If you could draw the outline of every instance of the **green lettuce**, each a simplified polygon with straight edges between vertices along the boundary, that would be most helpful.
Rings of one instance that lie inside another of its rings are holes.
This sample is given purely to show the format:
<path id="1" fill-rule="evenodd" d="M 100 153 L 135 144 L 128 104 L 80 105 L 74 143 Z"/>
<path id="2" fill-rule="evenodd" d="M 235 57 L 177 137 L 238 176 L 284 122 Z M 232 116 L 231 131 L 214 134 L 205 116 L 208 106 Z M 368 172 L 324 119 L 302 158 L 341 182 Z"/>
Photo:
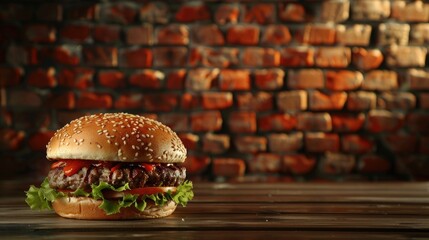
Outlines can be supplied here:
<path id="1" fill-rule="evenodd" d="M 157 205 L 162 206 L 171 200 L 178 204 L 185 206 L 194 196 L 192 189 L 194 188 L 191 181 L 186 181 L 178 186 L 176 192 L 169 191 L 165 193 L 159 193 L 148 195 L 142 195 L 144 196 L 129 194 L 124 194 L 121 199 L 114 200 L 106 199 L 103 194 L 103 190 L 110 190 L 120 192 L 127 190 L 130 190 L 128 183 L 122 186 L 117 188 L 105 182 L 101 182 L 97 185 L 91 185 L 91 192 L 87 192 L 82 189 L 77 189 L 76 191 L 68 193 L 72 196 L 79 197 L 81 196 L 91 197 L 97 200 L 102 200 L 102 204 L 98 207 L 104 210 L 107 215 L 118 213 L 121 208 L 125 208 L 133 206 L 140 211 L 144 211 L 147 205 L 147 201 L 153 201 Z M 26 203 L 33 209 L 37 210 L 52 209 L 52 202 L 58 198 L 64 197 L 67 195 L 49 187 L 48 179 L 46 178 L 41 185 L 39 189 L 32 184 L 27 192 L 26 190 Z"/>

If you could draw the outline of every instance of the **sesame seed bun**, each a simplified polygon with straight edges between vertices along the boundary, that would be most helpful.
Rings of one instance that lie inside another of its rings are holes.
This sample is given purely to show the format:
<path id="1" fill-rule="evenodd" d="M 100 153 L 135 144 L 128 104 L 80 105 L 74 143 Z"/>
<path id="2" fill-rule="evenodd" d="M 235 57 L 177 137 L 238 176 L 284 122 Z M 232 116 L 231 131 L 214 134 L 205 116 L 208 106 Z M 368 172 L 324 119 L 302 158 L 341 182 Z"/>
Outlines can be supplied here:
<path id="1" fill-rule="evenodd" d="M 86 116 L 74 120 L 57 131 L 51 139 L 47 146 L 47 157 L 49 160 L 72 159 L 123 162 L 139 162 L 162 163 L 180 163 L 185 161 L 187 152 L 183 144 L 177 134 L 168 127 L 157 121 L 136 115 L 121 113 L 105 113 Z"/>

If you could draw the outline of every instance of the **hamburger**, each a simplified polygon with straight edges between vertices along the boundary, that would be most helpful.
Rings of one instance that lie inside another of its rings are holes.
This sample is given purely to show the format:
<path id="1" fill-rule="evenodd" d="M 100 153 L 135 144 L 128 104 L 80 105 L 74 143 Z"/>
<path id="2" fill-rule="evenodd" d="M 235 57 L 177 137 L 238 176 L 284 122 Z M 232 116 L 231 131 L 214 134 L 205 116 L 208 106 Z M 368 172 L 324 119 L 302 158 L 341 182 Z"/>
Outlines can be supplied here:
<path id="1" fill-rule="evenodd" d="M 164 217 L 173 213 L 178 205 L 186 206 L 187 202 L 193 198 L 192 182 L 186 180 L 186 168 L 180 165 L 185 161 L 187 152 L 183 144 L 175 132 L 168 127 L 157 121 L 136 115 L 121 113 L 106 113 L 85 116 L 72 121 L 56 132 L 47 145 L 47 159 L 52 162 L 48 175 L 39 187 L 31 186 L 26 193 L 26 202 L 33 209 L 52 209 L 59 215 L 66 218 L 85 219 L 139 219 Z"/>

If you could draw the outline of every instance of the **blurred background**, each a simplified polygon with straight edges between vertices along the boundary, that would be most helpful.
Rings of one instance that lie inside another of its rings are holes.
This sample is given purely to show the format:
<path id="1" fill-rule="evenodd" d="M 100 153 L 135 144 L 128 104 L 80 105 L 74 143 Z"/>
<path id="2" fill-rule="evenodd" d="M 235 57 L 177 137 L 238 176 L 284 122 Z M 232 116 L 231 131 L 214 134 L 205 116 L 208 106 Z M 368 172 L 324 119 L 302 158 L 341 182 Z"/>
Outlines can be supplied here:
<path id="1" fill-rule="evenodd" d="M 429 3 L 424 1 L 382 0 L 268 1 L 110 1 L 6 1 L 0 4 L 0 172 L 1 180 L 46 175 L 49 165 L 45 158 L 45 145 L 56 130 L 75 118 L 96 112 L 129 112 L 157 119 L 176 131 L 188 149 L 187 169 L 191 178 L 205 180 L 243 179 L 250 181 L 395 181 L 426 180 L 429 176 L 429 67 L 427 54 L 429 42 Z"/>

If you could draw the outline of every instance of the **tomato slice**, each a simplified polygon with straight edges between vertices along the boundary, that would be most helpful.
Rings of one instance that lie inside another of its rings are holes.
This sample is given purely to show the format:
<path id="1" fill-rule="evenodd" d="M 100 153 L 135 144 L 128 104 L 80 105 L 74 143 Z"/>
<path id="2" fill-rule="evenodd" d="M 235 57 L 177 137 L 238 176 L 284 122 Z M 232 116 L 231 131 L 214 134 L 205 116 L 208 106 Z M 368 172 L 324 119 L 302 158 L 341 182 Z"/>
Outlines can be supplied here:
<path id="1" fill-rule="evenodd" d="M 117 164 L 112 167 L 111 166 L 111 171 L 112 173 L 121 167 L 123 165 L 120 163 L 118 164 Z"/>
<path id="2" fill-rule="evenodd" d="M 90 161 L 74 160 L 68 160 L 66 161 L 66 165 L 63 169 L 64 172 L 66 176 L 71 176 L 76 173 L 81 169 L 84 167 L 88 167 L 87 168 L 91 165 L 91 162 Z"/>
<path id="3" fill-rule="evenodd" d="M 154 165 L 152 164 L 145 163 L 141 163 L 141 167 L 142 165 L 146 170 L 150 172 L 154 170 Z"/>
<path id="4" fill-rule="evenodd" d="M 149 195 L 159 193 L 165 193 L 169 191 L 174 192 L 175 192 L 177 188 L 175 187 L 145 187 L 143 188 L 137 188 L 120 192 L 118 192 L 110 190 L 103 191 L 103 195 L 107 198 L 120 198 L 126 194 L 141 195 Z"/>
<path id="5" fill-rule="evenodd" d="M 56 169 L 54 168 L 62 167 L 66 165 L 66 162 L 64 161 L 58 161 L 54 162 L 51 166 L 51 169 Z"/>

